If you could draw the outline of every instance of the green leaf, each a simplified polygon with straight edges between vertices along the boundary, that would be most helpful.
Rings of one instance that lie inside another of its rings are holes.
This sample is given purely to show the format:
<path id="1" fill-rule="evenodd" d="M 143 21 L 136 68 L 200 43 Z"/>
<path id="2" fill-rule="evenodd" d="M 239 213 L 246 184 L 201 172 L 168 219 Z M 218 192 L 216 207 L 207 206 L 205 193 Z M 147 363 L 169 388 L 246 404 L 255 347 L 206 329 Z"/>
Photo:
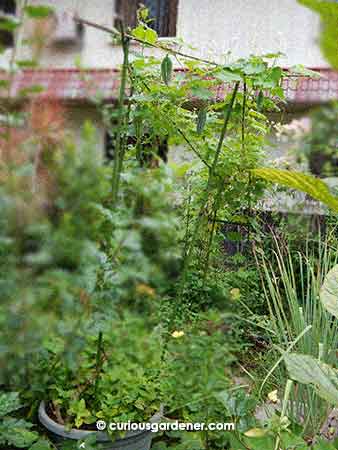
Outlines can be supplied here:
<path id="1" fill-rule="evenodd" d="M 294 353 L 286 355 L 284 359 L 286 364 L 287 369 L 291 378 L 300 383 L 313 386 L 318 395 L 324 399 L 330 404 L 338 405 L 338 374 L 336 370 L 312 357 L 312 356 Z"/>
<path id="2" fill-rule="evenodd" d="M 31 18 L 36 19 L 41 19 L 45 18 L 49 16 L 53 13 L 54 9 L 51 7 L 44 5 L 29 5 L 24 8 L 25 13 Z"/>
<path id="3" fill-rule="evenodd" d="M 170 55 L 166 55 L 161 64 L 161 72 L 162 78 L 165 84 L 168 86 L 172 78 L 173 68 L 173 64 L 169 56 Z"/>
<path id="4" fill-rule="evenodd" d="M 7 442 L 11 446 L 21 448 L 30 447 L 38 438 L 38 433 L 30 431 L 32 424 L 21 419 L 9 418 L 5 418 L 0 424 L 0 432 L 1 440 Z"/>
<path id="5" fill-rule="evenodd" d="M 11 83 L 7 80 L 2 79 L 1 81 L 0 79 L 0 89 L 8 89 L 8 88 L 10 84 Z"/>
<path id="6" fill-rule="evenodd" d="M 256 438 L 263 437 L 267 434 L 268 430 L 267 429 L 259 428 L 253 428 L 244 433 L 245 436 L 251 438 Z"/>
<path id="7" fill-rule="evenodd" d="M 29 96 L 29 95 L 38 94 L 42 93 L 45 89 L 42 85 L 31 85 L 30 87 L 24 88 L 19 91 L 18 95 L 22 97 Z"/>
<path id="8" fill-rule="evenodd" d="M 243 67 L 243 70 L 246 75 L 255 75 L 260 74 L 266 71 L 266 65 L 261 61 L 248 61 L 250 62 L 246 62 Z"/>
<path id="9" fill-rule="evenodd" d="M 278 85 L 281 79 L 282 75 L 282 69 L 278 67 L 274 67 L 271 71 L 270 76 L 269 74 L 269 79 L 270 79 L 277 85 Z"/>
<path id="10" fill-rule="evenodd" d="M 338 19 L 338 5 L 336 2 L 317 0 L 298 0 L 299 3 L 311 9 L 319 14 L 321 18 L 321 28 L 320 45 L 322 52 L 331 65 L 338 70 L 338 25 L 337 27 Z"/>
<path id="11" fill-rule="evenodd" d="M 335 317 L 338 318 L 338 265 L 335 265 L 329 272 L 326 277 L 320 291 L 320 299 L 323 305 L 327 311 Z"/>
<path id="12" fill-rule="evenodd" d="M 275 446 L 275 438 L 269 435 L 265 435 L 264 437 L 260 437 L 250 438 L 243 439 L 243 443 L 251 450 L 274 450 Z"/>
<path id="13" fill-rule="evenodd" d="M 301 75 L 313 78 L 321 78 L 321 74 L 320 73 L 309 69 L 302 65 L 298 64 L 291 67 L 290 67 L 289 71 L 294 74 Z"/>
<path id="14" fill-rule="evenodd" d="M 201 100 L 207 100 L 214 96 L 213 95 L 213 94 L 208 88 L 200 86 L 193 86 L 191 90 L 193 97 L 195 97 Z"/>
<path id="15" fill-rule="evenodd" d="M 316 445 L 312 448 L 315 450 L 335 450 L 337 449 L 336 445 L 335 445 L 332 443 L 323 440 L 321 441 L 316 443 Z"/>
<path id="16" fill-rule="evenodd" d="M 38 63 L 36 61 L 32 60 L 16 60 L 16 62 L 17 66 L 24 69 L 29 68 L 36 68 L 38 67 Z"/>
<path id="17" fill-rule="evenodd" d="M 135 29 L 132 30 L 132 35 L 136 38 L 143 42 L 153 44 L 156 42 L 158 37 L 156 31 L 148 27 L 142 25 L 138 25 Z"/>
<path id="18" fill-rule="evenodd" d="M 75 424 L 77 428 L 80 428 L 84 423 L 88 423 L 92 420 L 94 420 L 94 419 L 89 410 L 88 410 L 84 399 L 79 399 L 81 400 L 74 400 L 71 404 L 69 410 L 70 415 L 75 416 Z"/>
<path id="19" fill-rule="evenodd" d="M 35 432 L 33 432 L 23 428 L 12 428 L 10 431 L 10 436 L 8 436 L 7 441 L 9 444 L 19 448 L 25 448 L 31 446 L 38 437 L 38 434 Z"/>
<path id="20" fill-rule="evenodd" d="M 252 169 L 253 175 L 271 182 L 276 183 L 289 188 L 298 190 L 306 193 L 316 200 L 320 201 L 336 212 L 338 212 L 338 199 L 331 194 L 327 185 L 321 180 L 309 175 L 300 172 L 268 168 Z"/>
<path id="21" fill-rule="evenodd" d="M 214 76 L 216 79 L 226 83 L 228 83 L 240 81 L 242 80 L 242 78 L 240 74 L 229 70 L 230 69 L 223 69 L 219 71 L 214 73 Z"/>
<path id="22" fill-rule="evenodd" d="M 15 18 L 8 18 L 10 17 L 2 18 L 4 17 L 0 18 L 0 30 L 8 31 L 9 32 L 14 32 L 20 24 L 20 22 Z"/>
<path id="23" fill-rule="evenodd" d="M 202 134 L 203 131 L 205 127 L 207 118 L 207 111 L 205 108 L 201 108 L 198 113 L 196 129 L 198 134 Z"/>
<path id="24" fill-rule="evenodd" d="M 230 231 L 225 234 L 227 235 L 225 235 L 228 240 L 235 242 L 241 242 L 243 239 L 243 235 L 242 237 L 241 233 L 234 231 Z"/>
<path id="25" fill-rule="evenodd" d="M 19 398 L 19 394 L 15 392 L 10 392 L 12 393 L 1 393 L 0 396 L 0 417 L 3 417 L 14 411 L 19 410 L 22 406 L 22 405 Z"/>
<path id="26" fill-rule="evenodd" d="M 151 29 L 152 28 L 147 28 L 145 34 L 145 41 L 151 44 L 153 44 L 157 42 L 158 36 L 155 30 Z"/>
<path id="27" fill-rule="evenodd" d="M 29 450 L 51 450 L 52 448 L 51 444 L 45 439 L 41 438 L 30 447 Z"/>

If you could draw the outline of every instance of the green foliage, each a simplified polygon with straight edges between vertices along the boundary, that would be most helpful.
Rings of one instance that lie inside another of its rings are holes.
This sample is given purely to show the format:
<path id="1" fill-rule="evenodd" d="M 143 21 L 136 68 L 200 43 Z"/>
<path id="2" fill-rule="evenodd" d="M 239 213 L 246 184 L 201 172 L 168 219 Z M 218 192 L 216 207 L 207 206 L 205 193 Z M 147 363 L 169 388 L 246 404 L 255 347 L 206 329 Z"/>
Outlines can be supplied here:
<path id="1" fill-rule="evenodd" d="M 38 438 L 38 434 L 35 432 L 29 430 L 34 425 L 21 419 L 9 418 L 5 417 L 0 425 L 0 445 L 5 445 L 5 444 L 19 448 L 25 448 L 30 447 Z"/>
<path id="2" fill-rule="evenodd" d="M 52 450 L 52 446 L 50 442 L 43 438 L 41 438 L 33 444 L 30 448 L 29 450 Z"/>
<path id="3" fill-rule="evenodd" d="M 42 5 L 29 5 L 25 6 L 24 11 L 27 15 L 29 17 L 33 19 L 43 19 L 50 16 L 53 13 L 54 9 L 48 6 L 44 5 L 40 4 Z"/>
<path id="4" fill-rule="evenodd" d="M 329 404 L 337 406 L 338 404 L 338 371 L 309 355 L 295 354 L 297 353 L 285 355 L 285 361 L 288 372 L 291 378 L 303 384 L 310 385 L 314 388 L 318 395 L 328 402 Z"/>
<path id="5" fill-rule="evenodd" d="M 323 203 L 336 212 L 338 211 L 338 199 L 330 193 L 328 186 L 322 181 L 309 175 L 299 172 L 267 168 L 262 168 L 252 170 L 253 175 L 263 179 L 292 189 L 296 189 L 306 193 L 315 199 Z"/>
<path id="6" fill-rule="evenodd" d="M 320 44 L 322 52 L 333 68 L 338 68 L 338 30 L 337 26 L 338 16 L 338 5 L 334 1 L 326 0 L 298 0 L 299 3 L 309 8 L 319 14 L 321 19 L 322 27 L 320 40 Z"/>
<path id="7" fill-rule="evenodd" d="M 36 374 L 37 380 L 45 379 L 44 394 L 45 399 L 49 401 L 51 411 L 57 410 L 59 415 L 68 427 L 74 426 L 78 428 L 88 425 L 95 424 L 98 419 L 102 419 L 108 422 L 142 422 L 147 420 L 155 413 L 159 411 L 162 400 L 161 383 L 161 354 L 158 350 L 159 337 L 155 332 L 151 334 L 145 321 L 139 317 L 127 315 L 123 317 L 115 317 L 98 319 L 88 322 L 82 331 L 77 330 L 77 338 L 81 337 L 83 341 L 81 355 L 77 355 L 71 366 L 67 362 L 67 346 L 54 344 L 63 341 L 60 337 L 51 335 L 45 343 L 45 351 L 41 356 L 39 363 L 40 369 Z M 102 350 L 98 357 L 98 331 L 102 331 Z"/>
<path id="8" fill-rule="evenodd" d="M 21 408 L 22 406 L 21 402 L 19 398 L 19 394 L 14 392 L 10 393 L 6 393 L 2 392 L 4 393 L 0 393 L 0 417 L 3 417 L 12 412 L 17 410 Z"/>
<path id="9" fill-rule="evenodd" d="M 327 275 L 321 288 L 320 293 L 320 299 L 325 309 L 331 314 L 338 319 L 338 294 L 337 290 L 338 286 L 338 267 L 336 264 L 330 271 Z"/>
<path id="10" fill-rule="evenodd" d="M 22 407 L 22 405 L 18 393 L 10 392 L 0 392 L 0 445 L 8 445 L 20 448 L 30 447 L 38 438 L 38 434 L 30 430 L 33 425 L 30 423 L 22 419 L 18 419 L 7 415 L 13 413 Z"/>
<path id="11" fill-rule="evenodd" d="M 247 346 L 237 340 L 242 331 L 237 323 L 253 322 L 254 316 L 237 318 L 242 311 L 252 314 L 261 308 L 261 291 L 251 262 L 238 255 L 225 261 L 222 246 L 223 239 L 240 240 L 241 234 L 224 232 L 224 223 L 246 224 L 252 232 L 254 208 L 262 197 L 266 183 L 278 179 L 289 186 L 302 189 L 337 209 L 337 204 L 325 185 L 299 174 L 293 177 L 259 168 L 266 157 L 264 147 L 272 126 L 267 113 L 278 111 L 284 95 L 281 85 L 284 73 L 274 62 L 279 55 L 252 56 L 223 66 L 198 59 L 159 44 L 146 7 L 138 11 L 138 25 L 131 31 L 121 29 L 123 60 L 118 108 L 105 105 L 103 115 L 115 148 L 113 164 L 103 166 L 96 153 L 96 140 L 91 125 L 84 126 L 82 149 L 58 129 L 55 135 L 34 133 L 12 149 L 18 157 L 1 165 L 0 210 L 0 327 L 5 331 L 1 341 L 1 384 L 19 388 L 32 416 L 41 399 L 46 401 L 48 414 L 66 427 L 92 428 L 98 419 L 119 422 L 148 420 L 164 403 L 168 417 L 194 422 L 224 422 L 224 417 L 234 419 L 238 433 L 168 434 L 158 448 L 194 449 L 257 448 L 303 445 L 301 437 L 289 433 L 291 425 L 285 415 L 273 417 L 261 436 L 244 435 L 258 425 L 253 417 L 257 402 L 243 390 L 232 386 L 231 371 L 238 352 Z M 318 342 L 323 336 L 322 360 L 329 364 L 337 341 L 336 330 L 325 322 L 326 314 L 317 304 L 319 275 L 308 268 L 302 287 L 304 311 L 300 309 L 291 265 L 287 268 L 279 261 L 281 272 L 277 277 L 266 275 L 270 296 L 270 321 L 264 332 L 272 331 L 271 341 L 284 351 L 293 343 L 297 351 L 304 348 L 315 354 Z M 4 418 L 0 426 L 0 442 L 21 447 L 32 445 L 32 450 L 48 450 L 51 446 L 30 430 L 32 424 L 6 415 L 22 408 L 16 393 L 0 397 L 0 409 Z M 134 39 L 146 47 L 161 47 L 167 55 L 162 59 L 137 50 L 130 61 L 131 43 Z M 52 10 L 38 5 L 26 7 L 26 16 L 43 20 Z M 187 69 L 174 73 L 171 55 Z M 184 163 L 170 163 L 179 153 L 184 153 Z M 176 155 L 168 154 L 168 145 L 179 147 Z M 308 321 L 312 323 L 312 334 L 304 336 Z M 94 439 L 85 443 L 90 449 L 95 447 Z M 11 426 L 17 431 L 12 438 L 8 435 Z M 311 403 L 311 420 L 317 411 Z M 215 92 L 224 92 L 215 102 Z M 288 310 L 282 308 L 285 294 Z"/>
<path id="12" fill-rule="evenodd" d="M 276 245 L 276 253 L 268 260 L 264 258 L 259 260 L 264 276 L 263 280 L 270 317 L 270 323 L 266 330 L 271 340 L 276 346 L 276 359 L 280 360 L 280 353 L 289 352 L 290 345 L 297 340 L 296 344 L 292 351 L 318 358 L 324 363 L 333 364 L 336 358 L 334 349 L 338 340 L 337 328 L 333 326 L 329 315 L 324 307 L 318 300 L 322 284 L 326 276 L 335 262 L 336 254 L 330 250 L 329 243 L 319 242 L 318 248 L 313 251 L 308 246 L 308 251 L 304 255 L 299 252 L 295 254 L 288 248 Z M 288 412 L 293 422 L 297 422 L 302 414 L 303 404 L 309 405 L 306 414 L 306 421 L 308 428 L 304 427 L 304 432 L 312 434 L 318 431 L 327 411 L 327 404 L 314 394 L 312 389 L 307 386 L 298 386 L 291 392 L 291 401 L 293 405 Z M 286 377 L 284 369 L 279 367 L 275 374 L 275 384 L 278 389 L 285 383 Z M 309 325 L 311 328 L 301 339 L 297 339 Z M 285 354 L 284 359 L 289 356 Z"/>
<path id="13" fill-rule="evenodd" d="M 313 174 L 321 176 L 335 176 L 337 172 L 337 154 L 338 132 L 338 102 L 333 102 L 314 110 L 311 114 L 311 130 L 304 135 L 300 142 L 299 157 L 305 155 L 308 160 L 310 169 Z"/>
<path id="14" fill-rule="evenodd" d="M 285 356 L 285 361 L 288 372 L 293 379 L 303 384 L 312 386 L 318 395 L 323 398 L 327 402 L 336 406 L 338 403 L 338 373 L 336 369 L 329 365 L 322 362 L 323 351 L 321 348 L 318 359 L 308 354 L 298 354 L 300 353 L 290 354 Z M 335 266 L 328 273 L 325 278 L 320 293 L 320 299 L 323 306 L 327 311 L 335 317 L 337 316 L 336 295 L 335 296 L 336 284 L 336 278 L 337 266 Z M 331 327 L 330 319 L 327 319 L 327 326 Z"/>
<path id="15" fill-rule="evenodd" d="M 9 32 L 13 32 L 20 26 L 20 22 L 15 18 L 4 18 L 6 19 L 2 19 L 0 23 L 0 30 L 8 31 Z"/>
<path id="16" fill-rule="evenodd" d="M 1 280 L 0 287 L 2 300 L 0 308 L 0 322 L 2 330 L 0 365 L 1 369 L 0 381 L 14 386 L 18 383 L 28 381 L 28 374 L 34 365 L 34 357 L 48 328 L 52 330 L 59 326 L 59 320 L 69 313 L 81 316 L 85 308 L 85 302 L 94 292 L 101 254 L 97 241 L 105 220 L 95 206 L 109 194 L 109 186 L 106 169 L 98 161 L 93 144 L 94 137 L 88 128 L 84 137 L 85 145 L 78 152 L 73 143 L 67 140 L 55 149 L 51 147 L 39 156 L 44 160 L 45 179 L 41 179 L 38 189 L 35 185 L 36 173 L 29 157 L 29 151 L 36 152 L 38 148 L 27 144 L 16 149 L 18 153 L 27 154 L 28 158 L 11 167 L 11 178 L 1 186 L 0 193 L 1 212 L 0 253 Z M 7 177 L 8 163 L 2 165 L 2 176 Z"/>
<path id="17" fill-rule="evenodd" d="M 150 44 L 154 44 L 157 40 L 157 35 L 156 31 L 147 26 L 143 24 L 144 25 L 140 25 L 134 29 L 132 33 L 134 37 L 140 40 Z"/>

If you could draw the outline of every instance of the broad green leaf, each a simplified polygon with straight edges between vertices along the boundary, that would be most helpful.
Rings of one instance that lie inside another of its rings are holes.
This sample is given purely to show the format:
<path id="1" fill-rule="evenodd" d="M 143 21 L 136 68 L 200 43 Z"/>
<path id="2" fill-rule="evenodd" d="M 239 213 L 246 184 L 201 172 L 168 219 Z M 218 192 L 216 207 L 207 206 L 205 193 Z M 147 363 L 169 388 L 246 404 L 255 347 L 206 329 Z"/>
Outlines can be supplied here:
<path id="1" fill-rule="evenodd" d="M 325 309 L 335 317 L 338 318 L 338 264 L 330 270 L 325 279 L 320 291 L 320 299 Z"/>
<path id="2" fill-rule="evenodd" d="M 261 61 L 249 61 L 244 64 L 243 70 L 246 75 L 255 75 L 260 74 L 266 71 L 266 64 L 265 64 Z"/>
<path id="3" fill-rule="evenodd" d="M 0 424 L 0 432 L 1 440 L 7 442 L 11 446 L 22 448 L 29 447 L 37 440 L 39 436 L 36 432 L 30 431 L 32 424 L 21 419 L 9 418 L 5 418 Z"/>
<path id="4" fill-rule="evenodd" d="M 146 43 L 154 44 L 157 40 L 158 37 L 156 31 L 148 27 L 147 27 L 140 25 L 133 29 L 132 32 L 133 36 L 138 39 Z"/>
<path id="5" fill-rule="evenodd" d="M 145 34 L 145 41 L 151 44 L 153 44 L 157 41 L 158 37 L 158 36 L 155 30 L 151 29 L 152 28 L 147 28 Z"/>
<path id="6" fill-rule="evenodd" d="M 45 18 L 49 16 L 54 12 L 53 8 L 45 5 L 27 5 L 24 10 L 27 15 L 31 18 L 36 19 L 41 19 Z"/>
<path id="7" fill-rule="evenodd" d="M 291 450 L 308 450 L 309 448 L 307 443 L 299 436 L 293 434 L 289 431 L 285 431 L 281 433 L 281 448 Z"/>
<path id="8" fill-rule="evenodd" d="M 336 370 L 312 357 L 312 356 L 294 353 L 290 353 L 284 357 L 287 369 L 291 378 L 300 383 L 313 386 L 318 395 L 331 404 L 338 405 L 338 374 Z"/>
<path id="9" fill-rule="evenodd" d="M 315 450 L 336 450 L 337 448 L 337 446 L 332 443 L 323 440 L 321 441 L 316 443 L 316 445 L 312 448 Z"/>
<path id="10" fill-rule="evenodd" d="M 19 448 L 25 448 L 31 446 L 38 437 L 38 434 L 35 432 L 33 432 L 23 428 L 12 428 L 10 431 L 10 436 L 8 436 L 7 440 L 9 444 Z"/>
<path id="11" fill-rule="evenodd" d="M 338 212 L 338 199 L 331 194 L 327 185 L 319 179 L 309 175 L 300 172 L 268 168 L 252 169 L 253 175 L 271 182 L 276 183 L 289 188 L 298 190 L 308 194 L 313 198 L 323 203 L 336 212 Z"/>
<path id="12" fill-rule="evenodd" d="M 323 54 L 332 66 L 337 69 L 338 67 L 338 3 L 332 1 L 314 0 L 298 0 L 299 3 L 311 9 L 319 14 L 321 19 L 321 27 L 320 46 Z"/>
<path id="13" fill-rule="evenodd" d="M 241 75 L 235 72 L 231 71 L 227 69 L 222 69 L 222 70 L 215 72 L 214 75 L 215 79 L 219 80 L 223 82 L 228 83 L 239 81 L 243 80 L 242 79 Z"/>
<path id="14" fill-rule="evenodd" d="M 201 100 L 206 100 L 210 99 L 214 95 L 211 91 L 211 90 L 205 87 L 199 86 L 193 86 L 191 90 L 193 96 Z"/>
<path id="15" fill-rule="evenodd" d="M 266 435 L 262 437 L 247 438 L 243 439 L 243 443 L 247 446 L 244 448 L 247 448 L 251 450 L 274 450 L 275 446 L 275 438 L 270 435 Z"/>
<path id="16" fill-rule="evenodd" d="M 298 64 L 291 67 L 290 67 L 289 71 L 294 74 L 301 75 L 313 78 L 321 78 L 321 74 L 320 73 L 309 69 L 302 65 Z"/>
<path id="17" fill-rule="evenodd" d="M 282 69 L 278 67 L 274 67 L 271 71 L 270 76 L 269 74 L 269 79 L 270 79 L 277 85 L 278 85 L 281 79 L 282 75 Z"/>
<path id="18" fill-rule="evenodd" d="M 45 439 L 41 438 L 30 447 L 29 450 L 52 450 L 52 447 L 50 443 Z"/>
<path id="19" fill-rule="evenodd" d="M 19 394 L 15 392 L 10 392 L 12 393 L 0 393 L 0 417 L 3 417 L 16 410 L 20 409 L 22 405 L 19 398 Z"/>

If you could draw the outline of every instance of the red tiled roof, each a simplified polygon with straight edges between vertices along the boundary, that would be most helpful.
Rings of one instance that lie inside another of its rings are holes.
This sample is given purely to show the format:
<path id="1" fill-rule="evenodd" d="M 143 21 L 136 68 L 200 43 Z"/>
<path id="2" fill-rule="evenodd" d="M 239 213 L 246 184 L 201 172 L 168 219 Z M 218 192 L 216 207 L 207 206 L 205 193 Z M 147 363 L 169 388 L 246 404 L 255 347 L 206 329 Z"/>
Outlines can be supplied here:
<path id="1" fill-rule="evenodd" d="M 312 69 L 317 72 L 322 76 L 320 78 L 298 77 L 286 77 L 283 81 L 283 87 L 285 92 L 286 98 L 290 103 L 313 104 L 326 102 L 332 100 L 338 100 L 338 72 L 331 69 Z"/>
<path id="2" fill-rule="evenodd" d="M 112 69 L 91 69 L 87 70 L 71 69 L 36 69 L 32 70 L 24 70 L 19 72 L 14 75 L 13 82 L 11 86 L 11 98 L 20 98 L 21 93 L 30 90 L 34 91 L 34 87 L 40 86 L 42 89 L 39 95 L 44 98 L 53 99 L 58 99 L 64 101 L 88 101 L 93 96 L 98 95 L 105 100 L 112 100 L 117 98 L 119 86 L 119 71 Z M 286 95 L 286 99 L 289 103 L 296 104 L 313 104 L 325 102 L 334 99 L 338 99 L 338 73 L 330 69 L 313 69 L 320 73 L 322 77 L 318 79 L 301 76 L 297 77 L 286 77 L 283 81 L 283 87 Z M 217 89 L 216 98 L 222 98 L 230 86 L 224 86 Z M 0 89 L 0 95 L 5 94 Z M 0 80 L 4 78 L 4 76 L 0 76 Z"/>
<path id="3" fill-rule="evenodd" d="M 31 91 L 33 93 L 36 91 L 40 97 L 47 99 L 57 99 L 63 101 L 79 101 L 90 100 L 90 98 L 97 95 L 101 96 L 105 100 L 117 98 L 119 86 L 119 72 L 113 69 L 91 70 L 67 69 L 36 69 L 32 70 L 23 70 L 15 74 L 11 86 L 11 98 L 19 98 L 23 93 Z M 0 76 L 0 80 L 5 77 Z"/>

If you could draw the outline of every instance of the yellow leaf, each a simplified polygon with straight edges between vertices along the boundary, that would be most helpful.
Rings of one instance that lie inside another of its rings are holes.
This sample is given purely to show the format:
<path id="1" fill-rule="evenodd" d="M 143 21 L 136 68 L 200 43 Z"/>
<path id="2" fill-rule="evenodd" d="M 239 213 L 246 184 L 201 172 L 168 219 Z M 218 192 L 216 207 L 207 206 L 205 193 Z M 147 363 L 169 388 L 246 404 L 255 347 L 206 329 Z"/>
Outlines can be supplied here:
<path id="1" fill-rule="evenodd" d="M 245 436 L 250 437 L 256 438 L 263 437 L 267 432 L 268 431 L 260 428 L 253 428 L 244 433 Z"/>

